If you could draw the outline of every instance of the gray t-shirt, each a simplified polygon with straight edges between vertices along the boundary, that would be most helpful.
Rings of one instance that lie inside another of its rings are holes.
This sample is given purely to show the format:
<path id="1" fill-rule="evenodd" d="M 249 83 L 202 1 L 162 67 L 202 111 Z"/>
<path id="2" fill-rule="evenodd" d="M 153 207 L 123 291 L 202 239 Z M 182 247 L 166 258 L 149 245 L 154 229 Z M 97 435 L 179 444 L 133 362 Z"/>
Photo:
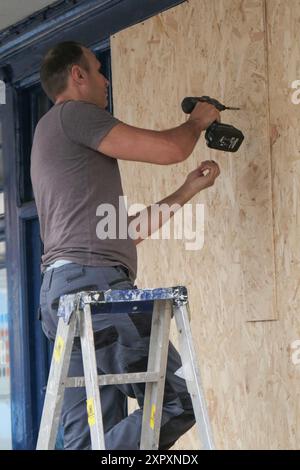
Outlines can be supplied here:
<path id="1" fill-rule="evenodd" d="M 40 120 L 36 126 L 31 153 L 31 177 L 40 224 L 41 237 L 44 244 L 44 254 L 42 258 L 42 270 L 58 259 L 63 259 L 89 266 L 104 266 L 123 265 L 129 269 L 131 279 L 135 280 L 137 267 L 137 256 L 136 247 L 132 239 L 124 235 L 124 228 L 122 228 L 123 235 L 119 239 L 119 215 L 125 216 L 126 228 L 128 224 L 128 215 L 122 199 L 123 192 L 117 159 L 109 157 L 97 151 L 100 142 L 113 127 L 120 122 L 108 112 L 93 104 L 82 101 L 66 101 L 52 107 Z M 102 223 L 100 231 L 98 223 L 107 219 L 108 212 L 98 208 L 100 204 L 111 204 L 115 208 L 116 238 L 109 227 Z M 104 239 L 102 233 L 110 230 L 110 238 Z"/>

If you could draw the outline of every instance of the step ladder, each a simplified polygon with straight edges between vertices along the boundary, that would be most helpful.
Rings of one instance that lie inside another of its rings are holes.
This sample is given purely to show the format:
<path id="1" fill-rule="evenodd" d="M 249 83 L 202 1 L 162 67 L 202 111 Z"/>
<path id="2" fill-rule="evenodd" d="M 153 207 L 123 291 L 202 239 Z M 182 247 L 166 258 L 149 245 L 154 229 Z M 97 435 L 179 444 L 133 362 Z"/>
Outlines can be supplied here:
<path id="1" fill-rule="evenodd" d="M 192 401 L 199 437 L 203 449 L 214 449 L 213 438 L 191 334 L 187 288 L 182 286 L 168 288 L 95 291 L 86 291 L 61 296 L 58 311 L 59 320 L 54 347 L 40 427 L 37 445 L 38 450 L 54 449 L 59 423 L 65 387 L 86 387 L 87 403 L 87 417 L 90 428 L 92 450 L 104 450 L 105 446 L 99 387 L 101 385 L 110 385 L 134 383 L 146 383 L 144 401 L 140 449 L 145 450 L 158 450 L 161 420 L 171 318 L 175 317 L 178 334 L 179 346 L 182 364 L 182 375 L 186 382 Z M 119 308 L 126 305 L 139 305 L 151 302 L 153 308 L 147 372 L 98 375 L 96 361 L 91 312 L 91 305 L 107 303 L 118 303 Z M 80 336 L 84 373 L 84 377 L 68 377 L 68 372 L 74 336 Z"/>

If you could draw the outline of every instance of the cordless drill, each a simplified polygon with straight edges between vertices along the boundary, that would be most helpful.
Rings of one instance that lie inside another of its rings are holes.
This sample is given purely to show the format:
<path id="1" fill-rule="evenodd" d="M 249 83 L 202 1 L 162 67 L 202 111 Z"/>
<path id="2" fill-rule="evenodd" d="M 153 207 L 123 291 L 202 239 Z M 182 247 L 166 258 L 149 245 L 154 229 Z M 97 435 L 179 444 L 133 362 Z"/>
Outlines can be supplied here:
<path id="1" fill-rule="evenodd" d="M 219 150 L 230 152 L 236 152 L 244 139 L 243 133 L 238 129 L 231 125 L 217 122 L 219 121 L 214 121 L 206 130 L 205 136 L 206 142 L 208 147 Z M 207 102 L 215 106 L 220 112 L 226 109 L 233 110 L 238 110 L 238 108 L 229 107 L 225 106 L 215 99 L 211 98 L 208 96 L 203 96 L 199 97 L 188 97 L 184 98 L 181 104 L 182 110 L 187 114 L 191 113 L 198 102 Z"/>

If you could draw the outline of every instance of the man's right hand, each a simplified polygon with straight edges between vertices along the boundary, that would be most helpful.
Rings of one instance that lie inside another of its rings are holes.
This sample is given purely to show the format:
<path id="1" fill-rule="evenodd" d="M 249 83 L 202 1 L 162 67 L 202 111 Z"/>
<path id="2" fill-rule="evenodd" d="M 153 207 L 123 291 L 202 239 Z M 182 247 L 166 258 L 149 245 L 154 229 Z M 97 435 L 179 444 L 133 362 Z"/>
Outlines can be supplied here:
<path id="1" fill-rule="evenodd" d="M 215 106 L 206 102 L 198 102 L 190 115 L 189 120 L 196 120 L 198 123 L 201 130 L 202 131 L 206 129 L 215 121 L 221 122 L 220 121 L 220 113 L 216 108 Z"/>

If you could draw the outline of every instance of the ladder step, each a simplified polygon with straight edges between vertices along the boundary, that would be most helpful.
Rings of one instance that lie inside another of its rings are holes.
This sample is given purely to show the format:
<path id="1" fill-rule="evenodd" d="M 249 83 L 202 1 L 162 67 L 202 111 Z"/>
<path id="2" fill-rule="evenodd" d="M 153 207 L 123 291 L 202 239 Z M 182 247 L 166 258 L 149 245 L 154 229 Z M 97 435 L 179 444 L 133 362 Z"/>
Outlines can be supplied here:
<path id="1" fill-rule="evenodd" d="M 140 383 L 157 382 L 159 378 L 159 374 L 156 372 L 144 372 L 140 373 L 116 374 L 109 374 L 102 376 L 98 376 L 98 386 L 106 385 L 127 384 L 136 383 Z M 85 377 L 68 377 L 66 381 L 64 382 L 64 386 L 69 388 L 80 387 L 85 387 Z"/>

